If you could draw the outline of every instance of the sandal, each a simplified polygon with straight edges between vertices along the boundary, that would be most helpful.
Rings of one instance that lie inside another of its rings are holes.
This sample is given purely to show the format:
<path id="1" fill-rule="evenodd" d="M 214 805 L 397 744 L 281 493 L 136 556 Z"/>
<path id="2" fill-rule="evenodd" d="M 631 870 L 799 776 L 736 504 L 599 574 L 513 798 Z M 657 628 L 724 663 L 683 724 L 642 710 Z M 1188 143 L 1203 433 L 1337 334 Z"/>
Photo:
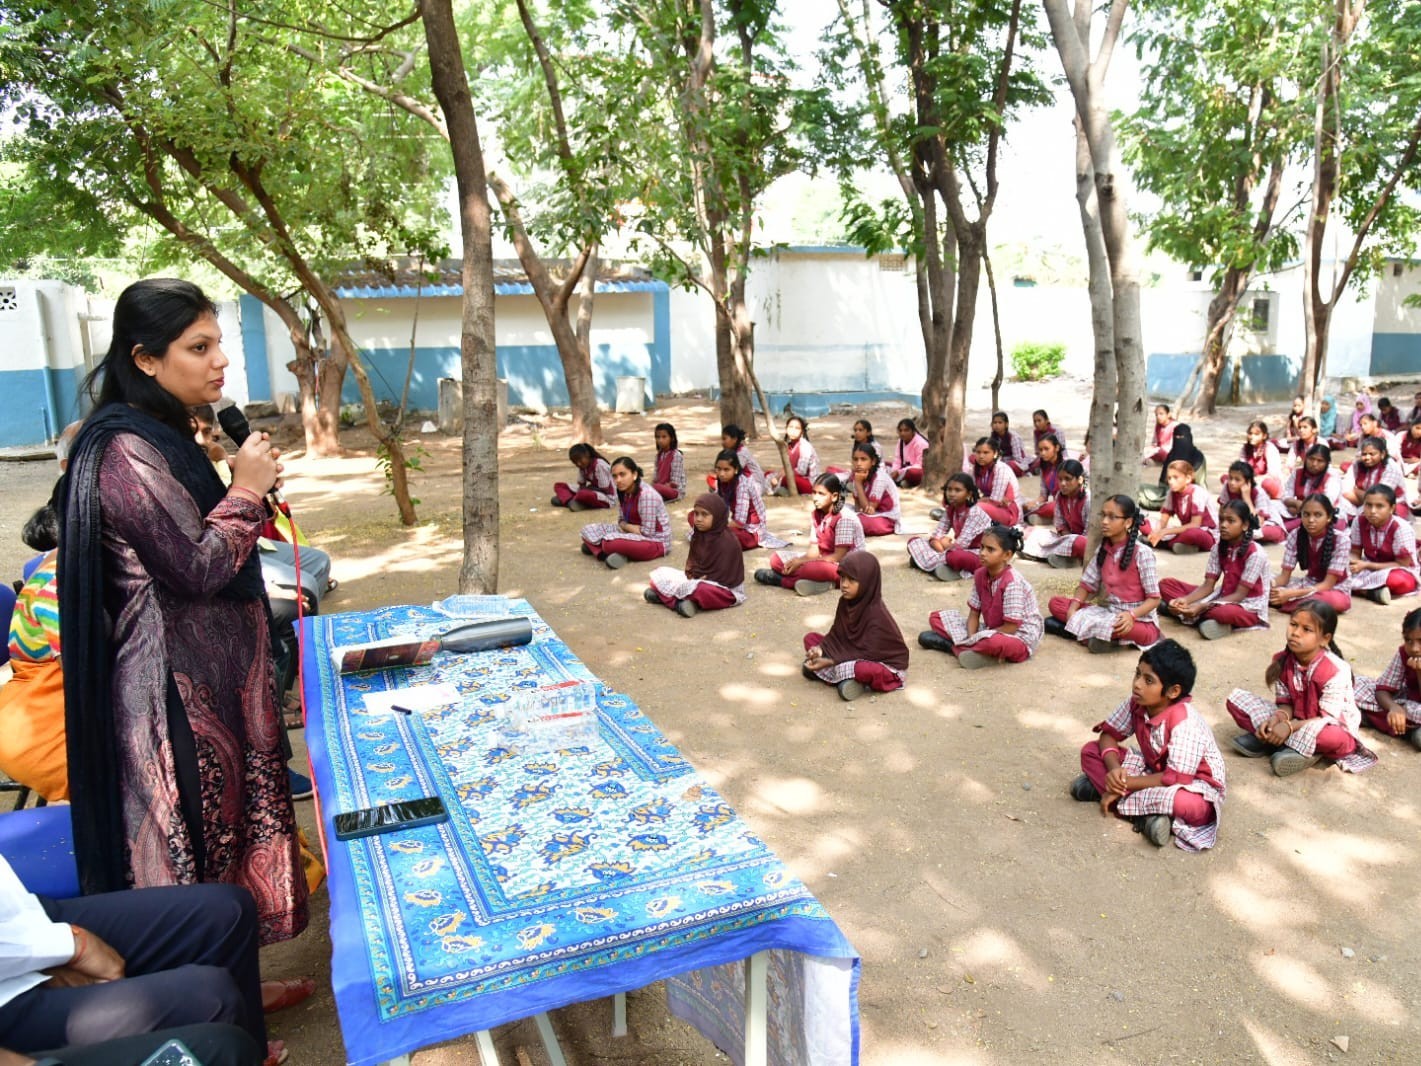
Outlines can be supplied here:
<path id="1" fill-rule="evenodd" d="M 303 1002 L 311 996 L 315 990 L 315 982 L 309 978 L 278 979 L 261 981 L 263 1013 L 270 1014 L 283 1010 Z"/>
<path id="2" fill-rule="evenodd" d="M 283 722 L 285 729 L 290 730 L 302 729 L 305 725 L 299 694 L 291 690 L 283 696 L 282 707 Z"/>

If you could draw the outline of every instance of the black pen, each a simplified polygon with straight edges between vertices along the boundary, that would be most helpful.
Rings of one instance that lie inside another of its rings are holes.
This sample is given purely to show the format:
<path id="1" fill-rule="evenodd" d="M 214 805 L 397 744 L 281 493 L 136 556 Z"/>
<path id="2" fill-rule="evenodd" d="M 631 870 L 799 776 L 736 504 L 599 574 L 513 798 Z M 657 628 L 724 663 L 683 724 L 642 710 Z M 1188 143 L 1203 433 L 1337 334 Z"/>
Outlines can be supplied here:
<path id="1" fill-rule="evenodd" d="M 406 715 L 410 715 L 414 713 L 413 709 L 399 705 L 392 705 L 392 710 Z"/>

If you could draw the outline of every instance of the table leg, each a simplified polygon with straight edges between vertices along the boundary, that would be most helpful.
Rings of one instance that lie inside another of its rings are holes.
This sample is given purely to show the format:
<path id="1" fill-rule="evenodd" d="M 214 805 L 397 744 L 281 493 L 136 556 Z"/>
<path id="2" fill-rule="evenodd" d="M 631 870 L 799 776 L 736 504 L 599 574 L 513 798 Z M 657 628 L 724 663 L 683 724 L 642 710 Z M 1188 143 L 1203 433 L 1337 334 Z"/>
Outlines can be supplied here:
<path id="1" fill-rule="evenodd" d="M 762 951 L 754 954 L 746 962 L 745 1003 L 746 1013 L 744 1066 L 767 1066 L 767 986 L 768 952 Z"/>
<path id="2" fill-rule="evenodd" d="M 626 993 L 620 992 L 613 996 L 613 1020 L 611 1036 L 616 1037 L 624 1037 L 628 1034 L 626 1008 Z"/>
<path id="3" fill-rule="evenodd" d="M 533 1017 L 545 1048 L 548 1054 L 551 1066 L 566 1066 L 566 1062 L 555 1034 L 546 1013 L 539 1013 Z"/>
<path id="4" fill-rule="evenodd" d="M 481 1030 L 474 1035 L 479 1058 L 480 1066 L 499 1066 L 498 1056 L 493 1044 L 489 1030 Z"/>

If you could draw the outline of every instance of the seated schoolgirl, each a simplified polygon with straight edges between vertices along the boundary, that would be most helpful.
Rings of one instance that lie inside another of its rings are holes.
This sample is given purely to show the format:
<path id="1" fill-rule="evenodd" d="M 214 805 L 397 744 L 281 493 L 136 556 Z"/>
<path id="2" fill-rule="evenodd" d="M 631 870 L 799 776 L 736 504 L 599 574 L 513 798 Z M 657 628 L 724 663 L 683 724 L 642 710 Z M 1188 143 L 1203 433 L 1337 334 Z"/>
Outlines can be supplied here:
<path id="1" fill-rule="evenodd" d="M 1308 451 L 1315 445 L 1323 443 L 1320 436 L 1316 420 L 1304 414 L 1297 420 L 1297 432 L 1289 438 L 1286 449 L 1282 452 L 1285 474 L 1295 472 L 1302 466 Z M 1284 482 L 1284 494 L 1287 494 L 1286 476 Z"/>
<path id="2" fill-rule="evenodd" d="M 1258 519 L 1259 529 L 1257 539 L 1266 544 L 1283 543 L 1287 532 L 1284 526 L 1286 511 L 1280 501 L 1272 499 L 1256 484 L 1254 468 L 1246 462 L 1239 460 L 1231 464 L 1217 500 L 1217 506 L 1220 510 L 1229 500 L 1241 500 Z"/>
<path id="3" fill-rule="evenodd" d="M 914 487 L 922 483 L 923 471 L 923 458 L 928 448 L 928 441 L 918 430 L 912 419 L 904 418 L 897 423 L 898 442 L 887 463 L 888 474 L 895 483 L 903 487 Z"/>
<path id="4" fill-rule="evenodd" d="M 1306 417 L 1306 397 L 1299 395 L 1294 397 L 1291 403 L 1285 429 L 1285 441 L 1290 444 L 1298 439 L 1301 433 L 1302 422 Z"/>
<path id="5" fill-rule="evenodd" d="M 1073 596 L 1052 596 L 1044 631 L 1063 637 L 1068 636 L 1087 645 L 1092 654 L 1112 651 L 1126 644 L 1142 648 L 1152 645 L 1160 636 L 1156 611 L 1160 601 L 1160 588 L 1153 549 L 1140 538 L 1141 515 L 1133 499 L 1122 494 L 1106 498 L 1101 512 L 1101 544 L 1094 558 L 1088 563 Z M 1096 597 L 1104 600 L 1103 605 L 1090 602 Z"/>
<path id="6" fill-rule="evenodd" d="M 846 493 L 837 475 L 820 474 L 813 487 L 811 520 L 814 538 L 806 553 L 778 551 L 770 556 L 771 567 L 755 570 L 755 581 L 764 585 L 792 588 L 799 596 L 811 596 L 827 592 L 839 584 L 839 565 L 845 555 L 864 546 L 864 533 L 859 517 L 853 510 L 844 508 Z"/>
<path id="7" fill-rule="evenodd" d="M 1270 498 L 1277 499 L 1282 491 L 1282 460 L 1278 449 L 1271 439 L 1266 423 L 1260 420 L 1249 422 L 1239 458 L 1253 468 L 1257 482 Z"/>
<path id="8" fill-rule="evenodd" d="M 1366 434 L 1362 426 L 1362 419 L 1364 415 L 1375 415 L 1374 407 L 1370 396 L 1364 389 L 1355 393 L 1353 410 L 1350 417 L 1350 424 L 1343 434 L 1341 439 L 1345 442 L 1344 447 L 1358 446 L 1361 440 Z"/>
<path id="9" fill-rule="evenodd" d="M 1154 407 L 1154 423 L 1152 428 L 1151 443 L 1145 447 L 1142 461 L 1144 465 L 1163 465 L 1172 448 L 1174 433 L 1178 422 L 1172 417 L 1170 405 L 1161 404 Z"/>
<path id="10" fill-rule="evenodd" d="M 880 567 L 877 558 L 868 551 L 849 552 L 839 564 L 841 596 L 831 628 L 827 634 L 807 633 L 803 639 L 805 654 L 803 673 L 807 678 L 835 685 L 842 699 L 852 701 L 869 689 L 880 692 L 893 691 L 903 686 L 909 661 L 908 648 L 891 613 L 882 600 Z"/>
<path id="11" fill-rule="evenodd" d="M 865 419 L 858 419 L 853 424 L 851 430 L 851 448 L 850 463 L 846 466 L 831 465 L 824 468 L 826 472 L 837 474 L 847 484 L 853 471 L 852 456 L 852 449 L 860 444 L 867 444 L 881 461 L 882 455 L 882 447 L 874 435 L 871 423 Z"/>
<path id="12" fill-rule="evenodd" d="M 913 536 L 907 543 L 909 565 L 932 574 L 940 581 L 955 581 L 974 574 L 981 564 L 979 550 L 982 536 L 992 524 L 992 519 L 981 506 L 975 482 L 968 474 L 958 472 L 950 476 L 944 486 L 942 515 L 933 533 L 927 537 Z"/>
<path id="13" fill-rule="evenodd" d="M 1357 460 L 1351 465 L 1343 479 L 1342 497 L 1339 510 L 1348 521 L 1360 513 L 1363 499 L 1371 487 L 1379 485 L 1389 487 L 1397 504 L 1397 512 L 1404 518 L 1409 518 L 1409 510 L 1404 502 L 1405 484 L 1400 463 L 1388 456 L 1386 442 L 1372 435 L 1361 439 Z"/>
<path id="14" fill-rule="evenodd" d="M 1346 446 L 1345 441 L 1337 434 L 1337 412 L 1331 397 L 1323 396 L 1319 402 L 1318 426 L 1320 437 L 1331 448 L 1335 450 Z"/>
<path id="15" fill-rule="evenodd" d="M 797 414 L 787 418 L 784 439 L 797 490 L 800 495 L 811 495 L 814 482 L 820 473 L 817 452 L 809 439 L 807 422 Z M 780 483 L 776 485 L 775 494 L 788 494 L 782 483 L 784 475 L 778 475 L 773 479 Z"/>
<path id="16" fill-rule="evenodd" d="M 1351 524 L 1348 592 L 1361 594 L 1380 604 L 1389 604 L 1394 597 L 1410 595 L 1418 589 L 1417 551 L 1415 535 L 1410 523 L 1396 516 L 1396 497 L 1389 486 L 1380 484 L 1369 489 L 1363 499 L 1362 512 Z"/>
<path id="17" fill-rule="evenodd" d="M 667 502 L 681 500 L 686 495 L 687 483 L 683 453 L 679 448 L 676 430 L 672 424 L 665 422 L 656 425 L 654 430 L 656 450 L 655 473 L 652 486 Z"/>
<path id="18" fill-rule="evenodd" d="M 611 467 L 618 494 L 620 514 L 619 522 L 588 524 L 581 531 L 583 552 L 602 560 L 609 568 L 618 569 L 630 561 L 646 562 L 669 554 L 671 542 L 670 520 L 662 497 L 643 477 L 642 471 L 630 457 L 618 457 Z"/>
<path id="19" fill-rule="evenodd" d="M 1066 459 L 1059 466 L 1058 487 L 1053 503 L 1052 527 L 1032 527 L 1027 534 L 1021 557 L 1043 560 L 1053 567 L 1063 569 L 1070 568 L 1084 560 L 1090 511 L 1090 497 L 1085 485 L 1086 475 L 1082 464 L 1074 459 Z"/>
<path id="20" fill-rule="evenodd" d="M 730 515 L 728 525 L 739 541 L 743 550 L 749 551 L 767 542 L 766 511 L 762 494 L 754 478 L 742 469 L 737 451 L 725 449 L 717 454 L 714 470 L 717 492 L 725 503 Z"/>
<path id="21" fill-rule="evenodd" d="M 1219 518 L 1220 542 L 1211 549 L 1202 585 L 1195 586 L 1174 578 L 1160 580 L 1163 612 L 1187 625 L 1196 625 L 1203 639 L 1217 639 L 1237 630 L 1267 628 L 1270 585 L 1270 570 L 1267 558 L 1254 537 L 1257 527 L 1257 517 L 1244 500 L 1229 500 L 1221 510 Z"/>
<path id="22" fill-rule="evenodd" d="M 1400 432 L 1403 428 L 1403 423 L 1401 413 L 1388 397 L 1382 397 L 1377 402 L 1377 413 L 1383 428 L 1391 432 Z"/>
<path id="23" fill-rule="evenodd" d="M 1313 494 L 1322 494 L 1329 498 L 1335 511 L 1340 504 L 1342 488 L 1341 480 L 1331 465 L 1331 449 L 1325 444 L 1318 443 L 1310 447 L 1301 465 L 1287 478 L 1281 503 L 1287 516 L 1284 523 L 1285 527 L 1291 531 L 1297 527 L 1304 501 Z"/>
<path id="24" fill-rule="evenodd" d="M 729 511 L 718 493 L 707 493 L 697 498 L 689 516 L 695 534 L 691 539 L 685 571 L 669 566 L 656 567 L 649 576 L 650 587 L 643 591 L 648 603 L 660 603 L 685 617 L 692 617 L 699 610 L 718 610 L 745 602 L 743 549 L 736 535 L 728 527 Z"/>
<path id="25" fill-rule="evenodd" d="M 1304 599 L 1313 598 L 1327 602 L 1339 615 L 1351 607 L 1351 596 L 1348 590 L 1350 539 L 1336 524 L 1337 513 L 1332 500 L 1323 493 L 1313 493 L 1303 504 L 1299 525 L 1290 532 L 1285 543 L 1282 567 L 1270 593 L 1270 605 L 1285 613 L 1291 613 Z"/>
<path id="26" fill-rule="evenodd" d="M 1415 421 L 1407 425 L 1400 438 L 1400 453 L 1404 477 L 1417 477 L 1421 470 L 1421 421 Z"/>
<path id="27" fill-rule="evenodd" d="M 1017 663 L 1026 661 L 1038 647 L 1043 631 L 1043 622 L 1032 586 L 1011 567 L 1012 558 L 1020 549 L 1022 536 L 1019 529 L 995 524 L 983 535 L 980 551 L 981 567 L 977 570 L 968 600 L 969 613 L 966 619 L 954 609 L 935 611 L 929 614 L 930 630 L 920 633 L 918 640 L 921 647 L 954 653 L 963 669 L 974 669 L 1002 662 Z"/>
<path id="28" fill-rule="evenodd" d="M 1338 615 L 1328 604 L 1317 600 L 1303 600 L 1289 617 L 1285 649 L 1273 658 L 1264 677 L 1273 692 L 1269 699 L 1240 688 L 1232 691 L 1226 701 L 1227 712 L 1245 732 L 1234 738 L 1232 746 L 1239 754 L 1251 758 L 1269 756 L 1273 773 L 1279 777 L 1293 775 L 1316 764 L 1320 758 L 1335 760 L 1343 771 L 1360 772 L 1377 763 L 1377 757 L 1359 741 L 1360 712 L 1356 704 L 1351 670 L 1334 641 Z"/>
<path id="29" fill-rule="evenodd" d="M 1170 449 L 1156 481 L 1141 483 L 1137 495 L 1137 504 L 1148 510 L 1159 510 L 1170 491 L 1168 480 L 1169 469 L 1175 462 L 1187 462 L 1193 471 L 1193 480 L 1202 485 L 1207 483 L 1206 457 L 1193 443 L 1191 426 L 1182 423 L 1175 426 Z"/>
<path id="30" fill-rule="evenodd" d="M 999 456 L 1015 475 L 1020 476 L 1026 473 L 1031 457 L 1026 451 L 1019 435 L 1010 428 L 1008 416 L 1004 411 L 997 411 L 992 414 L 990 439 L 995 442 Z"/>
<path id="31" fill-rule="evenodd" d="M 1384 442 L 1386 455 L 1392 460 L 1401 461 L 1401 434 L 1392 432 L 1386 429 L 1381 420 L 1375 413 L 1363 415 L 1360 420 L 1362 439 L 1369 437 L 1374 437 Z"/>
<path id="32" fill-rule="evenodd" d="M 1388 735 L 1408 738 L 1413 746 L 1421 750 L 1421 670 L 1421 607 L 1407 613 L 1402 622 L 1402 643 L 1381 675 L 1374 680 L 1357 675 L 1354 686 L 1356 699 L 1364 721 L 1373 728 Z"/>
<path id="33" fill-rule="evenodd" d="M 1176 460 L 1166 469 L 1166 480 L 1169 490 L 1161 505 L 1161 524 L 1149 537 L 1150 546 L 1156 547 L 1163 543 L 1176 554 L 1191 554 L 1211 549 L 1217 541 L 1217 517 L 1215 501 L 1202 486 L 1196 484 L 1194 467 L 1186 461 Z"/>
<path id="34" fill-rule="evenodd" d="M 616 501 L 616 489 L 609 464 L 591 444 L 579 443 L 569 448 L 568 457 L 578 471 L 578 480 L 575 488 L 565 483 L 555 483 L 552 506 L 565 507 L 573 511 L 608 508 Z"/>
<path id="35" fill-rule="evenodd" d="M 1163 848 L 1173 836 L 1176 846 L 1185 851 L 1199 851 L 1214 846 L 1226 790 L 1226 773 L 1223 758 L 1208 723 L 1190 699 L 1197 670 L 1190 654 L 1173 639 L 1163 639 L 1141 654 L 1135 673 L 1131 694 L 1108 718 L 1093 727 L 1099 739 L 1088 743 L 1080 751 L 1081 772 L 1070 785 L 1070 795 L 1079 802 L 1100 802 L 1102 813 L 1128 819 L 1150 843 Z M 1122 746 L 1133 734 L 1137 748 Z"/>
<path id="36" fill-rule="evenodd" d="M 996 522 L 1006 525 L 1016 525 L 1022 520 L 1019 503 L 1020 491 L 1015 471 L 1002 458 L 997 444 L 992 437 L 982 437 L 975 444 L 973 454 L 974 464 L 972 475 L 978 491 L 981 507 Z"/>
<path id="37" fill-rule="evenodd" d="M 769 488 L 767 477 L 763 469 L 745 444 L 746 431 L 736 424 L 723 424 L 721 437 L 722 449 L 734 451 L 741 470 L 754 481 L 762 496 Z M 708 487 L 716 488 L 717 475 L 713 473 L 707 477 Z"/>
<path id="38" fill-rule="evenodd" d="M 1043 409 L 1037 409 L 1033 414 L 1033 456 L 1028 465 L 1028 473 L 1038 473 L 1040 461 L 1039 444 L 1048 436 L 1054 438 L 1058 445 L 1060 459 L 1064 459 L 1067 455 L 1065 434 L 1052 424 L 1049 414 Z"/>
<path id="39" fill-rule="evenodd" d="M 898 489 L 881 465 L 878 455 L 868 443 L 856 443 L 853 447 L 852 457 L 853 471 L 849 486 L 851 494 L 848 502 L 858 514 L 865 536 L 880 536 L 899 532 L 901 528 L 901 511 Z"/>
<path id="40" fill-rule="evenodd" d="M 1023 503 L 1022 509 L 1026 522 L 1033 524 L 1050 525 L 1054 517 L 1055 498 L 1059 490 L 1059 470 L 1066 457 L 1061 442 L 1053 435 L 1047 434 L 1037 441 L 1034 468 L 1041 478 L 1040 491 L 1038 496 Z"/>

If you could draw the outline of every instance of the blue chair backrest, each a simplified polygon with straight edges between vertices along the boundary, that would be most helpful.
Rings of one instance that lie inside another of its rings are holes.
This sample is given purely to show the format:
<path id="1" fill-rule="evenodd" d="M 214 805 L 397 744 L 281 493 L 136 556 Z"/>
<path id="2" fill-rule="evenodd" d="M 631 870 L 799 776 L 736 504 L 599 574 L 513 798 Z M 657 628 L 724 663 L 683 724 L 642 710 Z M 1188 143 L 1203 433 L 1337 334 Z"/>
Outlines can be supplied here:
<path id="1" fill-rule="evenodd" d="M 27 889 L 36 894 L 58 899 L 72 898 L 80 895 L 70 810 L 68 804 L 57 804 L 0 814 L 0 851 Z"/>
<path id="2" fill-rule="evenodd" d="M 10 656 L 8 642 L 9 627 L 18 595 L 8 583 L 0 581 L 0 618 L 3 618 L 3 638 L 0 638 L 0 666 L 8 662 Z"/>

